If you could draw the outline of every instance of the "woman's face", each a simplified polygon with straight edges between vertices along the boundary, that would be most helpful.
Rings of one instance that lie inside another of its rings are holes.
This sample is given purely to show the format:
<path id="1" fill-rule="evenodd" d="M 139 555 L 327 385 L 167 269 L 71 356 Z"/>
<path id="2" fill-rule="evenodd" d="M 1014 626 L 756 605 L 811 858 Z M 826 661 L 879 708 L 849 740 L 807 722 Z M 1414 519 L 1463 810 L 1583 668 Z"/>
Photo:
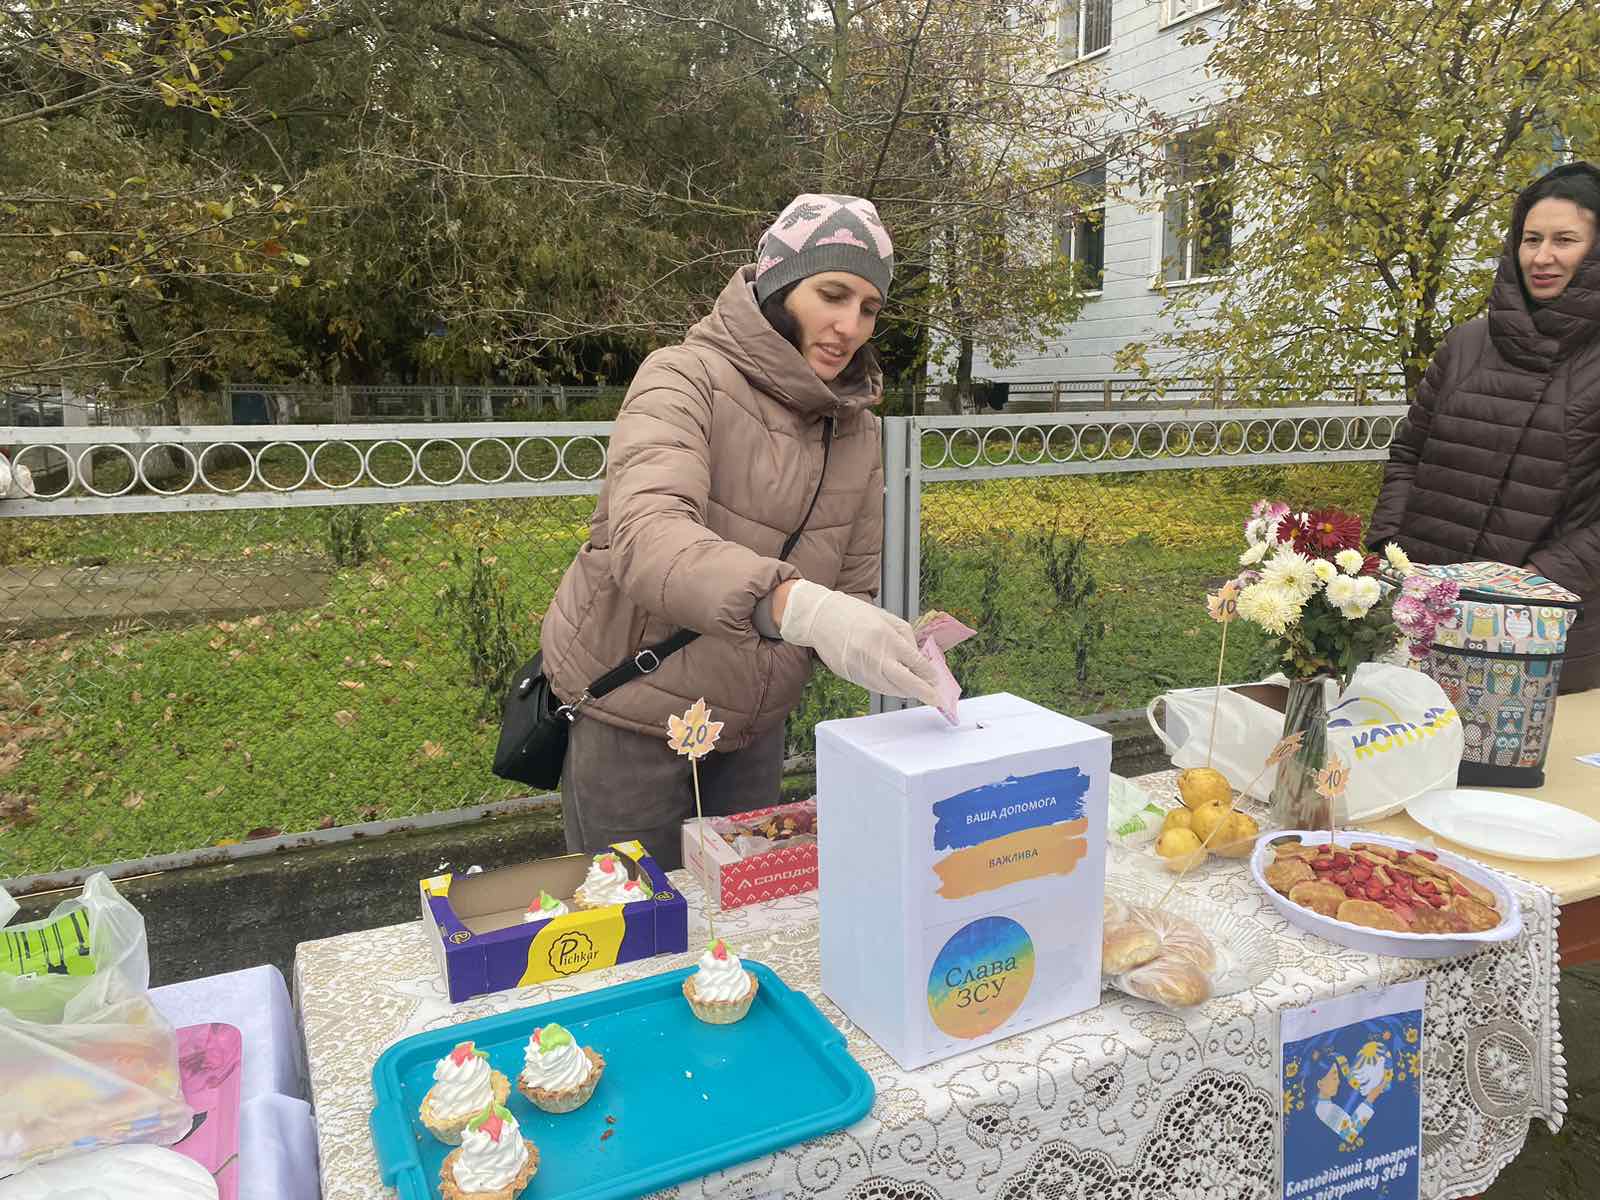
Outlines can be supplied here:
<path id="1" fill-rule="evenodd" d="M 852 359 L 858 349 L 871 338 L 883 300 L 876 287 L 852 273 L 834 271 L 821 273 L 804 278 L 784 299 L 784 305 L 799 327 L 800 353 L 819 378 L 826 382 L 834 379 Z"/>
<path id="2" fill-rule="evenodd" d="M 1537 301 L 1550 302 L 1562 294 L 1594 244 L 1597 230 L 1595 214 L 1570 200 L 1547 197 L 1533 205 L 1527 215 L 1518 252 L 1520 266 L 1527 291 Z"/>

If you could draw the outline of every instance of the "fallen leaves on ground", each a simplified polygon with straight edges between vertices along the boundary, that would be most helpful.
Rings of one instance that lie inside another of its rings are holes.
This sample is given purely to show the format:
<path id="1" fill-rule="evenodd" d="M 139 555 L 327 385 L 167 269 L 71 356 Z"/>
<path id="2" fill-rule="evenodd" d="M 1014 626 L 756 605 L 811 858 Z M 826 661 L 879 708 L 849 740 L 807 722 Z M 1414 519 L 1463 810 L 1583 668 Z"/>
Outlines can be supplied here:
<path id="1" fill-rule="evenodd" d="M 14 828 L 23 828 L 33 824 L 37 817 L 35 802 L 31 799 L 22 795 L 13 793 L 0 793 L 0 830 Z"/>

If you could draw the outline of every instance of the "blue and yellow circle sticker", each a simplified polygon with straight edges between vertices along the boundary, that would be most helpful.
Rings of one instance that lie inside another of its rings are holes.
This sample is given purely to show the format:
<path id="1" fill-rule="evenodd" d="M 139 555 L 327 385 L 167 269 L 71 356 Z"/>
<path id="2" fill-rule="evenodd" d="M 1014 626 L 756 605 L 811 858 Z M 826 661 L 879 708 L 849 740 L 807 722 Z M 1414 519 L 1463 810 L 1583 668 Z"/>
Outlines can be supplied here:
<path id="1" fill-rule="evenodd" d="M 933 1023 L 947 1035 L 967 1040 L 991 1032 L 1017 1012 L 1026 997 L 1035 975 L 1035 951 L 1030 937 L 1019 923 L 1007 917 L 984 917 L 964 926 L 948 940 L 936 957 L 929 977 L 928 1004 Z"/>

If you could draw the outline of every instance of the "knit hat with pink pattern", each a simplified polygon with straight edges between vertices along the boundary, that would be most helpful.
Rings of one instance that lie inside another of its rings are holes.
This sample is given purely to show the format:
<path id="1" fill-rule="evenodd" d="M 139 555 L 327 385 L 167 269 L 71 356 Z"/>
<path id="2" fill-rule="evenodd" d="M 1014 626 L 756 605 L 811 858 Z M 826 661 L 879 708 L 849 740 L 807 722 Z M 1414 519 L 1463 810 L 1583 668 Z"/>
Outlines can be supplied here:
<path id="1" fill-rule="evenodd" d="M 758 242 L 755 287 L 758 304 L 787 285 L 823 271 L 841 271 L 855 274 L 873 284 L 885 299 L 893 273 L 893 246 L 873 204 L 866 199 L 844 195 L 802 194 L 790 202 Z"/>

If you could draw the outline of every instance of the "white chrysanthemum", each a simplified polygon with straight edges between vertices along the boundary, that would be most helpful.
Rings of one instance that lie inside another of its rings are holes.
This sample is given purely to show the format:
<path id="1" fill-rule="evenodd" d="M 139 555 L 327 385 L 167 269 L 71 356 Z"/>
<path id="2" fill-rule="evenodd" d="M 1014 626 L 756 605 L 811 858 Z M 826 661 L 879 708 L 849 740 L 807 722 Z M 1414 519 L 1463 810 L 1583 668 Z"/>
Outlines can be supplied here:
<path id="1" fill-rule="evenodd" d="M 1359 578 L 1341 577 L 1328 587 L 1330 602 L 1336 604 L 1342 616 L 1351 621 L 1362 619 L 1377 602 L 1382 593 L 1381 586 L 1376 578 L 1368 576 Z M 1335 588 L 1341 584 L 1346 586 L 1339 588 L 1340 600 L 1334 601 Z"/>
<path id="2" fill-rule="evenodd" d="M 1265 556 L 1271 547 L 1263 542 L 1251 546 L 1240 556 L 1239 561 L 1241 565 L 1250 566 L 1260 562 Z"/>
<path id="3" fill-rule="evenodd" d="M 1335 556 L 1335 561 L 1340 569 L 1349 575 L 1357 575 L 1364 565 L 1364 559 L 1360 552 L 1353 549 L 1345 549 L 1338 552 Z"/>
<path id="4" fill-rule="evenodd" d="M 1329 604 L 1340 609 L 1355 602 L 1357 594 L 1357 580 L 1347 575 L 1338 575 L 1326 585 L 1327 600 Z"/>
<path id="5" fill-rule="evenodd" d="M 1303 602 L 1297 594 L 1280 586 L 1260 582 L 1245 588 L 1237 602 L 1239 616 L 1261 626 L 1273 635 L 1281 635 L 1298 619 Z"/>
<path id="6" fill-rule="evenodd" d="M 1412 562 L 1400 546 L 1396 543 L 1391 541 L 1384 547 L 1384 554 L 1390 566 L 1402 575 L 1409 574 L 1413 568 Z"/>
<path id="7" fill-rule="evenodd" d="M 1295 596 L 1297 603 L 1302 602 L 1317 590 L 1318 580 L 1311 560 L 1293 549 L 1280 548 L 1262 569 L 1262 583 L 1281 588 Z"/>
<path id="8" fill-rule="evenodd" d="M 1318 581 L 1325 585 L 1338 577 L 1338 572 L 1333 563 L 1323 559 L 1318 559 L 1313 561 L 1313 570 Z"/>

